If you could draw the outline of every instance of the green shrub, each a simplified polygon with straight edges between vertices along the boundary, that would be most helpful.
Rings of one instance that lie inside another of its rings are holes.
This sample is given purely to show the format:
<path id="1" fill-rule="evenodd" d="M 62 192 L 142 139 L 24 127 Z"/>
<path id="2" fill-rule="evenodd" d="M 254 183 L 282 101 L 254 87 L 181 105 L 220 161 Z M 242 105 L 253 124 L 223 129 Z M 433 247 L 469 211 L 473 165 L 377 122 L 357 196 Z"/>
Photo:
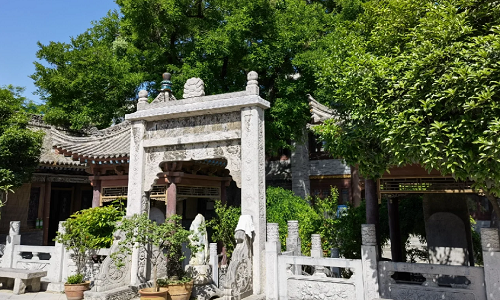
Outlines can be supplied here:
<path id="1" fill-rule="evenodd" d="M 83 282 L 83 274 L 74 274 L 76 275 L 69 276 L 67 279 L 67 284 L 79 284 Z"/>
<path id="2" fill-rule="evenodd" d="M 282 248 L 284 251 L 286 248 L 287 226 L 287 221 L 294 220 L 299 221 L 299 236 L 302 241 L 302 253 L 306 255 L 310 254 L 311 234 L 318 233 L 318 229 L 321 223 L 321 219 L 315 211 L 310 205 L 308 201 L 296 195 L 291 191 L 278 187 L 269 187 L 266 192 L 267 212 L 267 223 L 279 223 L 279 231 Z"/>
<path id="3" fill-rule="evenodd" d="M 222 242 L 226 249 L 227 257 L 230 258 L 232 252 L 233 252 L 235 245 L 234 233 L 241 214 L 241 207 L 234 207 L 223 204 L 219 199 L 215 203 L 215 208 L 216 216 L 212 219 L 206 222 L 206 226 L 213 229 L 212 238 L 213 242 Z"/>
<path id="4" fill-rule="evenodd" d="M 113 240 L 113 233 L 115 229 L 117 221 L 121 219 L 123 215 L 123 211 L 119 210 L 112 206 L 98 207 L 83 210 L 74 214 L 64 222 L 64 233 L 58 231 L 55 241 L 64 245 L 66 249 L 74 251 L 74 258 L 77 268 L 77 274 L 81 274 L 85 263 L 86 256 L 89 255 L 89 251 L 110 247 Z"/>

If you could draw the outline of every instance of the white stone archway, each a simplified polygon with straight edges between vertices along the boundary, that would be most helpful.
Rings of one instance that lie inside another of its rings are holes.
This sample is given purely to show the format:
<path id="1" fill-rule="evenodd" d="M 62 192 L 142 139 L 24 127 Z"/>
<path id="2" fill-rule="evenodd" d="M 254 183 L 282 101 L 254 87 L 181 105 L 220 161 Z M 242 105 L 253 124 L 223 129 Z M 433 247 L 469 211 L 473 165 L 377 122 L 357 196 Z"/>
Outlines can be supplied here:
<path id="1" fill-rule="evenodd" d="M 226 167 L 234 180 L 241 189 L 241 202 L 242 214 L 252 216 L 255 229 L 255 235 L 253 241 L 253 294 L 260 294 L 264 292 L 265 282 L 265 266 L 264 256 L 266 231 L 264 130 L 264 110 L 269 108 L 269 102 L 260 97 L 256 72 L 249 72 L 246 91 L 209 96 L 204 96 L 203 90 L 197 93 L 186 93 L 185 87 L 185 96 L 195 96 L 181 100 L 175 100 L 167 88 L 151 103 L 147 103 L 147 93 L 141 90 L 137 113 L 126 115 L 126 119 L 132 122 L 127 210 L 127 216 L 147 212 L 149 205 L 148 193 L 158 178 L 158 174 L 162 172 L 161 165 L 169 162 L 225 158 L 228 163 Z M 139 284 L 145 268 L 145 262 L 141 260 L 139 253 L 133 253 L 131 284 Z"/>

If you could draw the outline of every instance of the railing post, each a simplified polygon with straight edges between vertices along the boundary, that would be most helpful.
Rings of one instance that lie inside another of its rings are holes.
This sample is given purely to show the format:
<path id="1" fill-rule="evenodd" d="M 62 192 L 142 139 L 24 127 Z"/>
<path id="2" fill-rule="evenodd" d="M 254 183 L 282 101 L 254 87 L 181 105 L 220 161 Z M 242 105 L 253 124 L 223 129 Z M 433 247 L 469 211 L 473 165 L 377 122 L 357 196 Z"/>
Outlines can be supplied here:
<path id="1" fill-rule="evenodd" d="M 280 254 L 281 246 L 279 236 L 279 227 L 278 223 L 267 223 L 267 239 L 265 247 L 266 255 L 266 300 L 279 300 L 278 277 L 278 255 Z"/>
<path id="2" fill-rule="evenodd" d="M 209 263 L 212 269 L 212 280 L 216 287 L 219 287 L 219 273 L 218 262 L 217 247 L 217 243 L 210 243 L 209 248 L 210 252 Z"/>
<path id="3" fill-rule="evenodd" d="M 484 270 L 486 291 L 487 296 L 487 300 L 500 299 L 500 279 L 499 275 L 500 265 L 500 244 L 498 232 L 498 228 L 481 228 L 481 240 L 483 255 Z"/>
<path id="4" fill-rule="evenodd" d="M 298 221 L 294 220 L 292 220 L 287 222 L 288 228 L 288 236 L 286 239 L 286 250 L 288 251 L 292 251 L 292 255 L 297 256 L 301 256 L 301 240 L 299 236 L 299 225 Z M 301 275 L 302 267 L 301 265 L 293 265 L 292 268 L 292 273 L 295 275 Z"/>
<path id="5" fill-rule="evenodd" d="M 311 257 L 316 258 L 322 258 L 323 256 L 323 251 L 321 242 L 321 238 L 320 234 L 312 234 L 311 237 Z M 326 277 L 326 275 L 324 271 L 324 266 L 319 265 L 315 267 L 313 275 L 315 276 Z"/>
<path id="6" fill-rule="evenodd" d="M 54 248 L 54 252 L 50 255 L 52 255 L 51 260 L 53 263 L 52 267 L 54 271 L 54 276 L 55 282 L 50 282 L 47 288 L 48 291 L 61 292 L 64 290 L 64 286 L 63 277 L 65 275 L 67 276 L 69 266 L 65 261 L 66 252 L 63 244 L 56 242 Z M 60 221 L 58 227 L 58 232 L 64 233 L 64 221 Z"/>
<path id="7" fill-rule="evenodd" d="M 2 268 L 15 268 L 14 262 L 16 253 L 15 252 L 15 246 L 20 244 L 21 237 L 20 232 L 20 221 L 11 221 L 10 223 L 9 234 L 6 238 L 6 242 L 4 252 L 2 259 Z"/>
<path id="8" fill-rule="evenodd" d="M 380 297 L 379 293 L 378 272 L 378 253 L 376 233 L 375 224 L 361 224 L 362 240 L 361 252 L 362 256 L 362 273 L 364 289 L 365 299 L 375 299 Z"/>
<path id="9" fill-rule="evenodd" d="M 338 258 L 340 257 L 339 248 L 331 248 L 330 251 L 330 257 L 333 258 Z M 329 268 L 334 275 L 333 277 L 340 278 L 340 268 L 334 267 Z"/>

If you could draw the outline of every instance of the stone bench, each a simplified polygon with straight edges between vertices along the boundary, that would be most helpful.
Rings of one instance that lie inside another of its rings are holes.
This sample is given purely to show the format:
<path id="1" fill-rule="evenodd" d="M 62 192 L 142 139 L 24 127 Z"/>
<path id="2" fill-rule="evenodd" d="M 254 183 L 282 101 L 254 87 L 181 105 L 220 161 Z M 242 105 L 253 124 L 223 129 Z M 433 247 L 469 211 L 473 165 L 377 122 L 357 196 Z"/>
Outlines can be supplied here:
<path id="1" fill-rule="evenodd" d="M 16 269 L 10 268 L 0 268 L 0 283 L 2 283 L 2 288 L 13 288 L 13 293 L 17 295 L 25 293 L 25 289 L 29 286 L 31 287 L 30 291 L 36 292 L 40 291 L 40 279 L 47 275 L 47 271 L 35 270 Z"/>

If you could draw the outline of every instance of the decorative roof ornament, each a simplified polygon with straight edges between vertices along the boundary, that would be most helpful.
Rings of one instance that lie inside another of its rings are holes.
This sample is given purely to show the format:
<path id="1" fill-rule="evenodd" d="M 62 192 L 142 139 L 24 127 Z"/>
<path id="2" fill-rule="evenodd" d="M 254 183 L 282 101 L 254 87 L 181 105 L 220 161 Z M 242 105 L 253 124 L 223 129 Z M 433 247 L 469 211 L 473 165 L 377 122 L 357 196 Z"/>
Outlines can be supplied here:
<path id="1" fill-rule="evenodd" d="M 186 81 L 186 82 L 184 86 L 184 91 L 183 98 L 188 98 L 204 96 L 205 94 L 204 87 L 204 83 L 202 79 L 198 78 L 191 78 Z"/>
<path id="2" fill-rule="evenodd" d="M 172 89 L 171 74 L 167 72 L 166 72 L 162 74 L 163 81 L 162 79 L 161 85 L 158 96 L 156 97 L 152 103 L 158 103 L 177 100 L 173 95 L 172 93 Z"/>
<path id="3" fill-rule="evenodd" d="M 148 91 L 146 90 L 143 90 L 139 91 L 139 94 L 138 105 L 140 105 L 148 103 Z"/>
<path id="4" fill-rule="evenodd" d="M 163 80 L 161 83 L 160 93 L 161 92 L 172 92 L 172 82 L 170 81 L 171 77 L 171 74 L 167 72 L 164 72 L 162 76 Z"/>
<path id="5" fill-rule="evenodd" d="M 247 85 L 246 90 L 248 94 L 259 95 L 258 77 L 258 73 L 254 71 L 250 71 L 247 75 Z"/>

